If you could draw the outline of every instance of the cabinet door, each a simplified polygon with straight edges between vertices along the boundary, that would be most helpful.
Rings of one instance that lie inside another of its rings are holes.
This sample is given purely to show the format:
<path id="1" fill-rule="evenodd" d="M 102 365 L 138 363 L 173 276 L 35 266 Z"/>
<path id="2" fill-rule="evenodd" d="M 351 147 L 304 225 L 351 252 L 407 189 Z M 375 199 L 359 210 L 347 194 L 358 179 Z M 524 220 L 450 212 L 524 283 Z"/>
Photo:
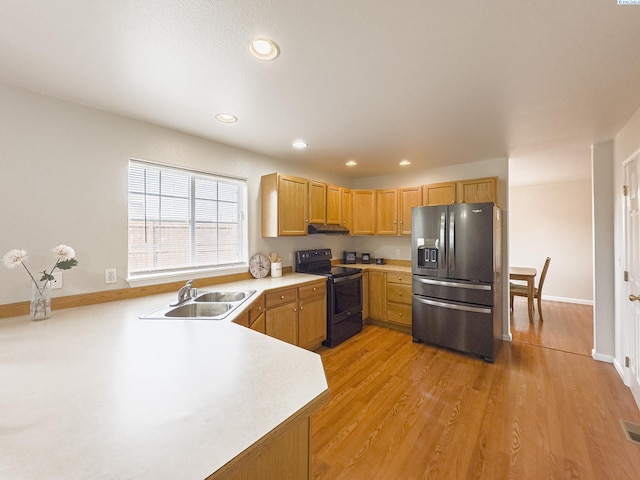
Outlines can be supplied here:
<path id="1" fill-rule="evenodd" d="M 326 184 L 313 181 L 308 181 L 309 197 L 309 223 L 320 223 L 324 224 L 326 221 Z"/>
<path id="2" fill-rule="evenodd" d="M 327 325 L 326 302 L 325 295 L 300 300 L 299 305 L 298 327 L 299 331 L 298 345 L 302 348 L 310 349 L 319 346 L 326 339 Z"/>
<path id="3" fill-rule="evenodd" d="M 350 230 L 352 229 L 352 193 L 350 189 L 345 188 L 341 188 L 341 218 L 342 226 Z"/>
<path id="4" fill-rule="evenodd" d="M 376 195 L 377 208 L 376 211 L 376 233 L 379 235 L 396 235 L 398 232 L 397 216 L 398 208 L 398 193 L 397 189 L 386 189 L 384 190 L 377 190 Z"/>
<path id="5" fill-rule="evenodd" d="M 298 318 L 297 303 L 289 303 L 266 311 L 265 318 L 266 324 L 265 329 L 265 333 L 269 336 L 276 338 L 294 345 L 298 345 Z"/>
<path id="6" fill-rule="evenodd" d="M 326 210 L 326 224 L 340 225 L 342 220 L 341 207 L 341 198 L 342 196 L 340 187 L 335 186 L 331 185 L 327 185 L 326 200 L 327 209 Z"/>
<path id="7" fill-rule="evenodd" d="M 371 190 L 352 190 L 353 210 L 352 225 L 352 229 L 351 233 L 355 235 L 375 235 L 375 220 L 376 204 L 375 191 Z"/>
<path id="8" fill-rule="evenodd" d="M 385 320 L 386 302 L 386 290 L 385 273 L 383 272 L 371 270 L 369 273 L 369 314 L 372 319 Z"/>
<path id="9" fill-rule="evenodd" d="M 279 236 L 296 236 L 307 235 L 307 229 L 308 219 L 307 215 L 308 201 L 308 182 L 306 179 L 285 175 L 280 175 L 278 187 L 278 232 Z"/>
<path id="10" fill-rule="evenodd" d="M 412 231 L 412 209 L 413 207 L 422 205 L 422 187 L 413 187 L 411 188 L 404 188 L 399 190 L 399 224 L 398 226 L 399 234 L 404 235 L 411 235 Z"/>
<path id="11" fill-rule="evenodd" d="M 455 182 L 444 182 L 446 183 L 441 183 L 426 185 L 423 188 L 423 205 L 444 205 L 456 203 L 456 194 L 457 186 Z"/>
<path id="12" fill-rule="evenodd" d="M 264 312 L 258 316 L 253 322 L 250 326 L 250 329 L 257 331 L 264 334 L 266 333 L 266 325 L 265 314 Z"/>
<path id="13" fill-rule="evenodd" d="M 497 203 L 497 177 L 486 178 L 467 180 L 458 182 L 458 203 L 471 203 L 490 202 Z"/>

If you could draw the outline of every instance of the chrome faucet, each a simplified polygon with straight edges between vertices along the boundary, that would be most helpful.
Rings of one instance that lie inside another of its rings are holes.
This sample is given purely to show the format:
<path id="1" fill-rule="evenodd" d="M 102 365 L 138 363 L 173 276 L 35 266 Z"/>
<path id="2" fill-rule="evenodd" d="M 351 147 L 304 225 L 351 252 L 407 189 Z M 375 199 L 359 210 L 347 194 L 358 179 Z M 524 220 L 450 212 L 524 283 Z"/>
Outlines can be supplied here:
<path id="1" fill-rule="evenodd" d="M 170 304 L 170 306 L 176 306 L 181 304 L 191 299 L 192 297 L 192 288 L 191 286 L 193 281 L 191 278 L 178 292 L 178 299 L 176 303 Z"/>

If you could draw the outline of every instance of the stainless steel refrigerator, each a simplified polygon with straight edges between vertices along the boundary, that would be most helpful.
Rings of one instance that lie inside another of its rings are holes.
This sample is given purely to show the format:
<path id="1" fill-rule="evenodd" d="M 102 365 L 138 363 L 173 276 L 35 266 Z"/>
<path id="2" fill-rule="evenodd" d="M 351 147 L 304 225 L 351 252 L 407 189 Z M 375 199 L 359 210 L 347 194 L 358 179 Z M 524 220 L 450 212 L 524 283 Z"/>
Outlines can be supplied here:
<path id="1" fill-rule="evenodd" d="M 414 341 L 440 346 L 479 356 L 490 362 L 494 361 L 502 333 L 501 242 L 501 210 L 492 203 L 474 203 L 439 206 L 413 207 L 412 214 L 412 332 Z"/>

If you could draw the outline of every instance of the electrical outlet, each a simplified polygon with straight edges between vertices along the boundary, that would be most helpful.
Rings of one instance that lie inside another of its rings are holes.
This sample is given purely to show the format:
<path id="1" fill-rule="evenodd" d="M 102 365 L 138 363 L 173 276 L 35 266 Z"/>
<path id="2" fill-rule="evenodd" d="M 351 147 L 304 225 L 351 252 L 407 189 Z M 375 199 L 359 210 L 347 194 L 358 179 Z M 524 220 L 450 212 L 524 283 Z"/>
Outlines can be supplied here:
<path id="1" fill-rule="evenodd" d="M 52 274 L 54 278 L 50 283 L 51 284 L 51 288 L 52 290 L 57 289 L 59 289 L 63 288 L 63 272 L 56 272 Z"/>
<path id="2" fill-rule="evenodd" d="M 116 268 L 107 268 L 109 269 L 105 269 L 105 283 L 108 284 L 112 283 L 116 283 L 117 279 L 117 277 Z"/>
<path id="3" fill-rule="evenodd" d="M 396 249 L 395 252 L 395 254 L 398 258 L 400 255 L 400 249 Z"/>

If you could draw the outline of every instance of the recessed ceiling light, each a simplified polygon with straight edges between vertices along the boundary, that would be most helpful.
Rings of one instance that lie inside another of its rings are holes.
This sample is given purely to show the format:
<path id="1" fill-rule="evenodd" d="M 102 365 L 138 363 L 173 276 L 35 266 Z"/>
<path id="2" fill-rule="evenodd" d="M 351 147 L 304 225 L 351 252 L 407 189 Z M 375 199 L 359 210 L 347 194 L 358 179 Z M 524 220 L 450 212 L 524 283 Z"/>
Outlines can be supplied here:
<path id="1" fill-rule="evenodd" d="M 402 166 L 407 166 L 411 164 L 412 163 L 408 160 L 403 160 L 399 162 L 399 165 Z"/>
<path id="2" fill-rule="evenodd" d="M 219 121 L 223 123 L 234 123 L 238 121 L 237 117 L 231 114 L 227 113 L 219 113 L 215 115 L 215 118 Z"/>
<path id="3" fill-rule="evenodd" d="M 348 160 L 350 161 L 347 161 L 345 165 L 351 167 L 352 167 L 357 165 L 357 162 L 353 160 Z"/>
<path id="4" fill-rule="evenodd" d="M 258 59 L 263 60 L 272 60 L 279 56 L 280 51 L 279 46 L 273 41 L 269 39 L 263 38 L 258 38 L 253 40 L 252 40 L 249 46 L 249 51 L 251 55 Z"/>
<path id="5" fill-rule="evenodd" d="M 303 149 L 307 147 L 309 145 L 303 140 L 297 140 L 292 143 L 292 146 L 297 149 Z"/>

